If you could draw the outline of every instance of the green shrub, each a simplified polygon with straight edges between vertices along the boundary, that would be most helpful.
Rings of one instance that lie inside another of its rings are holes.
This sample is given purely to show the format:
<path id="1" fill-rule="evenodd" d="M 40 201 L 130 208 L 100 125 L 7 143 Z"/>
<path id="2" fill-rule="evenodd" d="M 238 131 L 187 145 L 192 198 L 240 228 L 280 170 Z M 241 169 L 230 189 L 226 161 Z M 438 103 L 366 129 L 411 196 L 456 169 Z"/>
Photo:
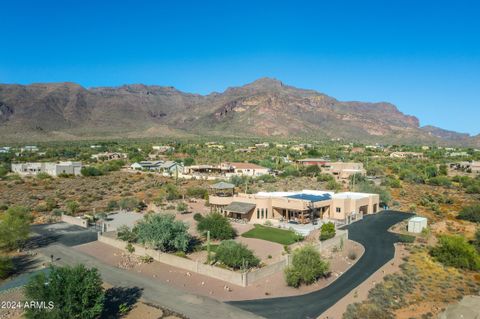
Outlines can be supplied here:
<path id="1" fill-rule="evenodd" d="M 84 166 L 83 168 L 82 166 L 81 172 L 82 176 L 98 176 L 103 175 L 103 172 L 95 167 L 91 166 Z"/>
<path id="2" fill-rule="evenodd" d="M 329 239 L 334 237 L 336 233 L 335 229 L 335 225 L 331 222 L 327 222 L 329 223 L 325 223 L 321 226 L 321 230 L 319 239 L 322 241 Z"/>
<path id="3" fill-rule="evenodd" d="M 444 176 L 438 176 L 431 178 L 428 180 L 428 184 L 436 186 L 442 186 L 447 187 L 451 186 L 452 182 L 451 181 L 448 177 Z"/>
<path id="4" fill-rule="evenodd" d="M 326 276 L 329 269 L 329 264 L 321 258 L 320 253 L 312 246 L 308 245 L 298 249 L 293 252 L 292 260 L 292 264 L 285 269 L 285 277 L 287 285 L 297 288 L 302 284 L 310 285 L 322 276 Z"/>
<path id="5" fill-rule="evenodd" d="M 186 212 L 188 210 L 188 206 L 185 202 L 181 202 L 177 204 L 176 209 L 179 212 Z"/>
<path id="6" fill-rule="evenodd" d="M 5 249 L 10 250 L 18 248 L 26 241 L 29 235 L 30 229 L 30 224 L 33 219 L 29 211 L 26 207 L 20 206 L 10 206 L 6 211 L 0 215 L 0 249 Z"/>
<path id="7" fill-rule="evenodd" d="M 203 215 L 199 213 L 195 213 L 193 216 L 193 219 L 198 222 L 203 219 Z"/>
<path id="8" fill-rule="evenodd" d="M 399 241 L 403 243 L 413 243 L 415 240 L 416 239 L 415 236 L 404 234 L 399 234 L 398 237 Z"/>
<path id="9" fill-rule="evenodd" d="M 105 299 L 102 280 L 96 268 L 88 269 L 83 265 L 79 265 L 72 267 L 52 267 L 49 274 L 42 272 L 32 277 L 24 289 L 26 300 L 39 301 L 46 301 L 47 307 L 39 309 L 34 307 L 30 308 L 26 308 L 25 313 L 26 318 L 75 318 L 90 319 L 99 318 L 104 306 Z M 54 306 L 51 310 L 48 307 L 48 302 L 52 302 Z"/>
<path id="10" fill-rule="evenodd" d="M 14 266 L 11 258 L 7 256 L 0 256 L 0 279 L 4 279 L 4 278 L 8 277 L 14 268 Z"/>
<path id="11" fill-rule="evenodd" d="M 204 188 L 200 187 L 188 187 L 186 191 L 187 196 L 195 198 L 203 199 L 208 198 L 208 190 Z"/>
<path id="12" fill-rule="evenodd" d="M 450 266 L 458 268 L 473 270 L 480 270 L 480 256 L 474 246 L 470 244 L 461 236 L 441 236 L 438 245 L 432 248 L 430 252 L 431 255 L 440 262 L 447 266 Z"/>
<path id="13" fill-rule="evenodd" d="M 48 173 L 44 172 L 40 172 L 36 174 L 36 178 L 40 180 L 50 179 L 52 178 Z"/>
<path id="14" fill-rule="evenodd" d="M 233 228 L 228 219 L 219 213 L 213 212 L 204 217 L 198 222 L 197 227 L 198 230 L 205 235 L 207 231 L 210 231 L 210 235 L 212 239 L 217 239 L 222 240 L 235 238 L 236 234 L 235 229 Z"/>
<path id="15" fill-rule="evenodd" d="M 480 204 L 470 206 L 466 207 L 465 206 L 459 214 L 457 218 L 460 219 L 478 223 L 480 223 Z"/>
<path id="16" fill-rule="evenodd" d="M 125 248 L 129 253 L 133 253 L 135 250 L 134 245 L 133 247 L 132 243 L 128 243 Z"/>
<path id="17" fill-rule="evenodd" d="M 134 243 L 137 241 L 137 237 L 136 233 L 127 226 L 125 225 L 123 225 L 119 227 L 117 231 L 117 238 L 130 243 Z"/>
<path id="18" fill-rule="evenodd" d="M 232 240 L 225 240 L 219 245 L 216 250 L 215 259 L 225 265 L 234 269 L 248 269 L 259 265 L 260 261 L 253 253 L 252 251 L 248 249 L 246 245 L 236 242 Z"/>
<path id="19" fill-rule="evenodd" d="M 180 221 L 176 221 L 174 215 L 166 214 L 147 214 L 137 225 L 134 229 L 138 239 L 138 242 L 143 244 L 149 248 L 157 249 L 164 252 L 181 251 L 187 251 L 191 239 L 188 233 L 188 226 Z"/>

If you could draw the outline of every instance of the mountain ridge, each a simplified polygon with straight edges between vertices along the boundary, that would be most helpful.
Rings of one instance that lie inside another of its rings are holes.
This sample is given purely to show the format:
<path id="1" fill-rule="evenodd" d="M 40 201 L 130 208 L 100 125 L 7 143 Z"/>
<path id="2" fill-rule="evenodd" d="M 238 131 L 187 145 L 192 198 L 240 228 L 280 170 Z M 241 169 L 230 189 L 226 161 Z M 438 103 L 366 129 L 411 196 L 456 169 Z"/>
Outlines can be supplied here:
<path id="1" fill-rule="evenodd" d="M 153 137 L 159 135 L 190 135 L 195 134 L 236 136 L 341 138 L 363 142 L 406 142 L 452 144 L 476 146 L 480 145 L 480 137 L 441 129 L 433 126 L 420 127 L 418 118 L 403 113 L 393 104 L 386 102 L 341 101 L 315 90 L 297 88 L 271 78 L 261 78 L 243 86 L 227 88 L 223 93 L 214 92 L 204 95 L 184 92 L 171 86 L 129 84 L 113 87 L 95 87 L 87 88 L 72 82 L 21 84 L 0 84 L 0 134 L 4 140 L 35 140 L 134 137 Z"/>

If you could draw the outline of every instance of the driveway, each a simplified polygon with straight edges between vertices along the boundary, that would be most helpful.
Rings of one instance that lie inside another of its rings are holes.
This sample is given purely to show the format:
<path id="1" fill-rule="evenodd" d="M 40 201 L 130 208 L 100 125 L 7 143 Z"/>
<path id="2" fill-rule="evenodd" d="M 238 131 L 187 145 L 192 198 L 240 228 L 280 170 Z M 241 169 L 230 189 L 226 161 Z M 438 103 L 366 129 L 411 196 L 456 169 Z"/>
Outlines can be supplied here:
<path id="1" fill-rule="evenodd" d="M 82 227 L 61 222 L 61 223 L 50 224 L 34 225 L 31 228 L 32 235 L 26 246 L 27 249 L 34 249 L 39 248 L 53 244 L 61 244 L 69 247 L 88 243 L 97 240 L 97 231 L 91 227 L 87 229 Z"/>
<path id="2" fill-rule="evenodd" d="M 244 301 L 230 302 L 233 305 L 267 318 L 297 319 L 302 318 L 316 318 L 369 277 L 382 266 L 394 257 L 394 243 L 398 241 L 398 236 L 389 232 L 388 229 L 393 225 L 411 216 L 411 214 L 391 211 L 385 211 L 375 215 L 368 215 L 362 220 L 345 227 L 349 230 L 349 238 L 362 244 L 365 248 L 365 252 L 356 264 L 329 286 L 321 290 L 300 296 Z"/>

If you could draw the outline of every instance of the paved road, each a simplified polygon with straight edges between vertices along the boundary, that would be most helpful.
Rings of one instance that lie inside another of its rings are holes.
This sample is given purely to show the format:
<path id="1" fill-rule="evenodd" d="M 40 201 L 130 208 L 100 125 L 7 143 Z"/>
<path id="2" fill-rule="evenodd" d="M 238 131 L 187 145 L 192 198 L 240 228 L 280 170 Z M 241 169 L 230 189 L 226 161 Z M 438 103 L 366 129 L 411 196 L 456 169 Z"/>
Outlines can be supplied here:
<path id="1" fill-rule="evenodd" d="M 399 212 L 388 211 L 373 215 L 368 215 L 362 220 L 348 226 L 349 238 L 362 244 L 365 248 L 365 252 L 359 261 L 344 274 L 330 285 L 321 290 L 300 296 L 232 302 L 230 304 L 267 318 L 284 319 L 315 318 L 332 306 L 369 277 L 377 270 L 394 257 L 394 243 L 398 241 L 398 236 L 387 231 L 391 226 L 411 216 L 412 215 Z"/>
<path id="2" fill-rule="evenodd" d="M 94 229 L 90 228 L 87 229 L 79 226 L 62 223 L 35 225 L 31 226 L 32 235 L 27 245 L 27 249 L 33 249 L 42 247 L 57 243 L 70 247 L 95 241 L 97 240 L 97 233 Z"/>
<path id="3" fill-rule="evenodd" d="M 193 319 L 197 318 L 254 319 L 260 318 L 259 316 L 238 308 L 215 300 L 207 297 L 190 294 L 160 283 L 156 280 L 152 280 L 148 277 L 107 265 L 90 256 L 70 248 L 63 245 L 50 245 L 39 250 L 40 253 L 47 256 L 54 255 L 56 260 L 56 265 L 65 265 L 84 264 L 88 267 L 95 267 L 100 271 L 103 280 L 114 286 L 119 287 L 139 288 L 142 289 L 142 297 L 145 301 L 165 307 Z"/>

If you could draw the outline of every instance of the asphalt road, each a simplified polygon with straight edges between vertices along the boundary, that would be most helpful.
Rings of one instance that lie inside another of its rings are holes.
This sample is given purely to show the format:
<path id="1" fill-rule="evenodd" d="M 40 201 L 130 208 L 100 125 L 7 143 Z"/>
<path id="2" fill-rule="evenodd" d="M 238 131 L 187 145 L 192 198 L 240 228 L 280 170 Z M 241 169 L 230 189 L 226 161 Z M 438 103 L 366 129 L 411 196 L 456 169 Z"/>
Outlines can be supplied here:
<path id="1" fill-rule="evenodd" d="M 79 226 L 62 223 L 35 225 L 31 226 L 32 235 L 27 245 L 26 249 L 34 249 L 39 248 L 53 244 L 61 244 L 69 247 L 89 243 L 97 240 L 97 233 L 94 229 L 90 228 L 87 229 Z"/>
<path id="2" fill-rule="evenodd" d="M 349 238 L 362 244 L 365 248 L 365 252 L 357 263 L 330 285 L 321 290 L 300 296 L 230 302 L 235 306 L 267 318 L 297 319 L 302 318 L 316 318 L 364 281 L 386 263 L 394 257 L 394 243 L 398 241 L 398 236 L 389 232 L 388 229 L 393 225 L 411 216 L 411 214 L 390 211 L 386 211 L 375 215 L 366 215 L 363 220 L 354 223 L 346 227 L 349 231 Z"/>

